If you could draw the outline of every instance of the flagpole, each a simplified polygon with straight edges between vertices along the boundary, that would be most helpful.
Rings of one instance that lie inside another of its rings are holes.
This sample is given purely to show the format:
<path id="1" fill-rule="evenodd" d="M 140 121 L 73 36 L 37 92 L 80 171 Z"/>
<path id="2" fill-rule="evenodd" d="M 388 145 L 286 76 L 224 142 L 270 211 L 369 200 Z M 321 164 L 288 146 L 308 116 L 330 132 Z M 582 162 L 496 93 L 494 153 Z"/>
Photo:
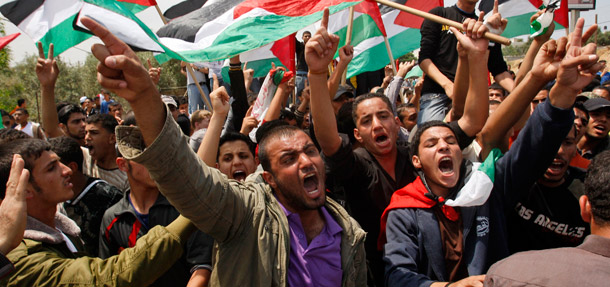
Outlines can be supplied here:
<path id="1" fill-rule="evenodd" d="M 397 70 L 395 61 L 391 50 L 387 36 L 384 36 L 384 40 L 388 54 L 392 68 L 394 76 L 395 75 L 397 74 Z"/>
<path id="2" fill-rule="evenodd" d="M 387 0 L 374 0 L 378 3 L 400 10 L 423 18 L 429 20 L 442 24 L 450 26 L 460 30 L 461 31 L 463 30 L 462 23 L 450 20 L 436 15 L 403 5 Z M 504 37 L 488 32 L 483 35 L 486 39 L 508 46 L 510 46 L 511 42 L 510 40 Z"/>
<path id="3" fill-rule="evenodd" d="M 192 65 L 186 64 L 188 65 L 185 65 L 187 71 L 193 80 L 200 94 L 200 95 L 204 101 L 206 106 L 206 109 L 212 112 L 213 112 L 213 108 L 212 106 L 205 95 L 197 79 L 191 66 Z M 154 5 L 163 23 L 166 24 L 168 23 L 157 4 Z"/>
<path id="4" fill-rule="evenodd" d="M 350 8 L 349 6 L 349 14 L 347 30 L 346 35 L 346 44 L 344 45 L 351 45 L 352 32 L 353 28 L 353 24 L 354 8 L 352 5 Z M 342 75 L 341 81 L 341 85 L 345 85 L 346 83 L 346 78 L 347 68 L 346 68 Z"/>

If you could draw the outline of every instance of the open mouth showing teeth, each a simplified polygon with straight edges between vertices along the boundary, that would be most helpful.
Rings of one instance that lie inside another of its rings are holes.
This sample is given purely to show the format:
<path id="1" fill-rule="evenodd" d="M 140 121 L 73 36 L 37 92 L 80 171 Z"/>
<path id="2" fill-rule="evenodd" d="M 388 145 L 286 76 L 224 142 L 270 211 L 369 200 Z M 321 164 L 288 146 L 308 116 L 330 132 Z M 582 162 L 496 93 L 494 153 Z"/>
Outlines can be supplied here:
<path id="1" fill-rule="evenodd" d="M 235 171 L 232 176 L 234 177 L 232 178 L 239 181 L 243 181 L 245 180 L 247 176 L 245 172 L 246 171 L 239 170 L 237 171 Z"/>
<path id="2" fill-rule="evenodd" d="M 309 175 L 304 178 L 304 182 L 303 184 L 306 191 L 311 194 L 317 192 L 318 190 L 318 179 L 316 175 L 314 174 L 310 174 L 312 175 Z"/>
<path id="3" fill-rule="evenodd" d="M 565 163 L 564 161 L 560 160 L 554 160 L 551 164 L 549 168 L 558 170 L 564 167 Z"/>
<path id="4" fill-rule="evenodd" d="M 378 143 L 384 142 L 389 138 L 385 135 L 381 135 L 377 137 L 376 136 L 375 141 Z"/>
<path id="5" fill-rule="evenodd" d="M 594 130 L 595 129 L 599 131 L 603 131 L 601 132 L 605 131 L 605 127 L 600 125 L 596 125 L 598 126 L 594 126 Z"/>
<path id="6" fill-rule="evenodd" d="M 439 168 L 441 171 L 441 172 L 445 174 L 454 172 L 453 171 L 453 163 L 451 158 L 449 157 L 444 157 L 440 160 L 439 164 Z"/>

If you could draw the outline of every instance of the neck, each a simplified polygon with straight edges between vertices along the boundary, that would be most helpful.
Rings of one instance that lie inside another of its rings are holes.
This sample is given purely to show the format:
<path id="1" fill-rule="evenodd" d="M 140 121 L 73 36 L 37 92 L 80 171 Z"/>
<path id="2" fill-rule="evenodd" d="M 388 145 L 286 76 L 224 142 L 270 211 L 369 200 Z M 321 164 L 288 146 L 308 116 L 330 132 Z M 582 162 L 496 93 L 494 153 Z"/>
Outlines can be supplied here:
<path id="1" fill-rule="evenodd" d="M 132 203 L 134 207 L 139 213 L 144 214 L 148 214 L 150 207 L 152 207 L 156 201 L 159 194 L 159 189 L 140 186 L 136 184 L 134 185 L 130 179 L 130 185 L 131 187 L 129 196 Z"/>
<path id="2" fill-rule="evenodd" d="M 397 152 L 397 150 L 395 146 L 392 151 L 390 153 L 383 155 L 374 155 L 375 158 L 384 170 L 391 176 L 393 180 L 396 180 L 395 171 Z"/>
<path id="3" fill-rule="evenodd" d="M 596 138 L 591 136 L 587 134 L 585 134 L 578 143 L 577 146 L 581 151 L 586 152 L 593 150 L 603 139 L 604 138 Z"/>
<path id="4" fill-rule="evenodd" d="M 55 215 L 57 211 L 57 205 L 47 206 L 43 206 L 39 204 L 36 204 L 32 202 L 28 202 L 28 215 L 53 228 L 55 228 Z"/>
<path id="5" fill-rule="evenodd" d="M 25 122 L 20 124 L 20 125 L 23 129 L 26 125 L 27 127 L 28 122 L 27 121 Z"/>
<path id="6" fill-rule="evenodd" d="M 432 182 L 426 181 L 426 183 L 430 191 L 431 192 L 435 195 L 446 199 L 449 193 L 449 189 L 438 185 Z"/>
<path id="7" fill-rule="evenodd" d="M 307 238 L 307 242 L 310 243 L 323 229 L 325 225 L 324 217 L 323 217 L 320 208 L 313 210 L 308 210 L 297 212 L 299 215 L 303 229 Z"/>
<path id="8" fill-rule="evenodd" d="M 82 172 L 78 171 L 73 171 L 73 173 L 71 177 L 71 182 L 73 185 L 74 197 L 71 199 L 75 199 L 83 192 L 87 185 L 87 181 L 89 180 L 89 177 L 83 174 Z"/>
<path id="9" fill-rule="evenodd" d="M 610 225 L 600 225 L 596 224 L 594 218 L 592 218 L 592 220 L 590 224 L 591 231 L 591 235 L 592 234 L 600 236 L 607 238 L 610 238 Z"/>
<path id="10" fill-rule="evenodd" d="M 458 0 L 456 4 L 457 7 L 462 10 L 469 13 L 474 13 L 476 5 L 476 3 L 465 3 L 464 1 L 460 1 Z"/>
<path id="11" fill-rule="evenodd" d="M 109 170 L 118 168 L 117 164 L 116 163 L 116 153 L 113 149 L 112 151 L 108 151 L 106 152 L 104 157 L 101 158 L 96 160 L 96 164 L 100 167 Z"/>
<path id="12" fill-rule="evenodd" d="M 565 176 L 559 180 L 553 181 L 554 180 L 549 180 L 543 177 L 538 180 L 538 183 L 546 187 L 550 187 L 552 188 L 557 187 L 561 185 L 565 182 Z"/>

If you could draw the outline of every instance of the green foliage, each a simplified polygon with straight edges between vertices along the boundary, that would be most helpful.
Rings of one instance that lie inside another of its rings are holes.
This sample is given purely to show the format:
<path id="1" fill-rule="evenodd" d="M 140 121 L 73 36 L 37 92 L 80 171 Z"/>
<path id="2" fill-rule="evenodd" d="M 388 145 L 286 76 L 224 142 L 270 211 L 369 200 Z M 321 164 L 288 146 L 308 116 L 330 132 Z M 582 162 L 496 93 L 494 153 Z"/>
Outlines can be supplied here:
<path id="1" fill-rule="evenodd" d="M 533 38 L 529 38 L 526 42 L 520 42 L 522 43 L 516 42 L 513 43 L 509 46 L 504 46 L 502 47 L 502 51 L 504 56 L 524 56 L 527 52 L 528 49 L 533 41 Z"/>
<path id="2" fill-rule="evenodd" d="M 602 30 L 598 28 L 597 34 L 597 45 L 600 46 L 605 46 L 610 45 L 610 31 L 604 32 L 600 31 Z M 587 42 L 587 44 L 590 43 L 594 43 L 595 41 L 595 34 L 592 36 L 591 36 Z"/>

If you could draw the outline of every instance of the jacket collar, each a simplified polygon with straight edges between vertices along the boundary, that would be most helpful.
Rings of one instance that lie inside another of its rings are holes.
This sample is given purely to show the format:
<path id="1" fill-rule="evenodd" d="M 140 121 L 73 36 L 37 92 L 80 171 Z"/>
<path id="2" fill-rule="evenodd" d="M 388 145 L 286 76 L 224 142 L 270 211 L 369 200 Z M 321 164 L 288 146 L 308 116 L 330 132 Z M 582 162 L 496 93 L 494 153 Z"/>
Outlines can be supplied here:
<path id="1" fill-rule="evenodd" d="M 610 257 L 610 239 L 602 236 L 596 235 L 591 234 L 586 237 L 584 242 L 576 248 L 582 249 L 605 257 Z"/>
<path id="2" fill-rule="evenodd" d="M 63 236 L 60 231 L 70 236 L 77 237 L 80 235 L 80 229 L 75 222 L 66 216 L 56 211 L 55 218 L 56 229 L 45 224 L 30 216 L 27 217 L 26 228 L 24 235 L 24 238 L 51 244 L 58 244 L 64 242 Z"/>

